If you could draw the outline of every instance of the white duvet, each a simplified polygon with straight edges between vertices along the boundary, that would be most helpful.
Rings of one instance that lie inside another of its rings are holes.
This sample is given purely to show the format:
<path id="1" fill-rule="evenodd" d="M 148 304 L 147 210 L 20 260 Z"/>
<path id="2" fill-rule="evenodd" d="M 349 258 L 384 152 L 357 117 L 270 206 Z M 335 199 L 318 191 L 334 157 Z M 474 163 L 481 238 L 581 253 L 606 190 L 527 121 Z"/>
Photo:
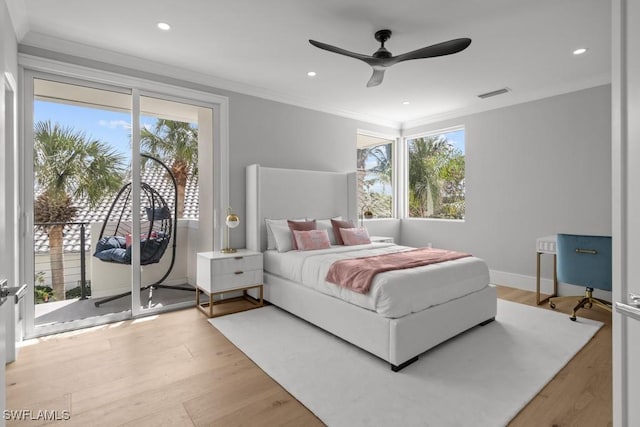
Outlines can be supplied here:
<path id="1" fill-rule="evenodd" d="M 281 253 L 271 250 L 264 252 L 264 267 L 266 272 L 277 275 L 311 288 L 323 293 L 376 312 L 385 317 L 396 318 L 431 307 L 480 290 L 489 285 L 489 272 L 486 263 L 479 258 L 471 257 L 415 268 L 392 271 L 376 274 L 368 294 L 360 294 L 326 281 L 326 275 L 332 263 L 336 260 L 377 255 L 413 249 L 408 247 L 385 243 L 373 243 L 368 245 L 348 246 L 333 246 L 329 249 L 310 251 L 292 251 Z"/>

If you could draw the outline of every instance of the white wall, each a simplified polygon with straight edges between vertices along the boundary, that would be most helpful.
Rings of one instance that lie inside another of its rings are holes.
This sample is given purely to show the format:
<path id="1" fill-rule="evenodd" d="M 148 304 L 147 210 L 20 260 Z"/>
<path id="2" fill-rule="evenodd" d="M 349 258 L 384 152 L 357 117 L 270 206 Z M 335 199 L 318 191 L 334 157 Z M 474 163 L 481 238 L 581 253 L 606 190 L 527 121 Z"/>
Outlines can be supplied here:
<path id="1" fill-rule="evenodd" d="M 368 232 L 371 236 L 375 236 L 392 237 L 395 243 L 400 244 L 401 242 L 401 219 L 365 219 L 362 224 L 367 228 Z"/>
<path id="2" fill-rule="evenodd" d="M 17 79 L 17 42 L 6 4 L 4 0 L 0 4 L 0 142 L 0 251 L 3 255 L 0 260 L 0 278 L 12 279 L 14 261 L 13 250 L 11 246 L 13 229 L 13 203 L 8 203 L 13 197 L 14 174 L 13 161 L 13 141 L 7 141 L 6 129 L 12 129 L 11 123 L 7 123 L 7 115 L 11 114 L 7 104 L 11 104 L 11 100 L 4 98 L 9 94 L 7 73 L 15 83 Z"/>
<path id="3" fill-rule="evenodd" d="M 13 172 L 11 142 L 5 140 L 5 131 L 7 124 L 5 118 L 5 73 L 9 73 L 17 82 L 17 43 L 13 25 L 11 21 L 5 1 L 0 1 L 0 139 L 0 172 L 3 176 L 0 180 L 0 254 L 2 254 L 0 264 L 0 278 L 10 278 L 14 275 L 15 255 L 11 247 L 7 248 L 7 242 L 13 242 L 9 235 L 14 230 L 12 213 L 13 205 L 6 202 L 6 197 L 12 197 L 12 186 L 15 180 L 5 178 Z M 4 364 L 6 355 L 4 342 L 5 336 L 4 329 L 0 334 L 0 365 L 2 369 L 0 373 L 0 411 L 4 411 L 6 398 L 5 391 L 5 377 Z M 7 306 L 0 310 L 0 325 L 4 327 L 14 327 L 6 324 L 6 310 L 14 308 Z M 3 416 L 0 420 L 0 427 L 6 425 Z"/>
<path id="4" fill-rule="evenodd" d="M 611 87 L 607 85 L 432 124 L 404 131 L 406 135 L 462 124 L 466 130 L 466 218 L 464 222 L 432 220 L 402 220 L 401 240 L 404 245 L 422 246 L 429 242 L 436 246 L 467 251 L 487 260 L 493 277 L 503 284 L 530 289 L 535 287 L 535 238 L 560 232 L 605 235 L 611 235 Z M 550 277 L 551 269 L 545 268 L 545 276 Z"/>

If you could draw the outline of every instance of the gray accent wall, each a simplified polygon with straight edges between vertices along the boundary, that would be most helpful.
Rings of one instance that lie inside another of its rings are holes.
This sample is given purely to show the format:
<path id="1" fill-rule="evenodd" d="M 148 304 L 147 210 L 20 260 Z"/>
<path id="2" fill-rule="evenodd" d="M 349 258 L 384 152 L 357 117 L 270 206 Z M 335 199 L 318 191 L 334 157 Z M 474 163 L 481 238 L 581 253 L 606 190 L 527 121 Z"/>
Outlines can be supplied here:
<path id="1" fill-rule="evenodd" d="M 464 124 L 466 131 L 466 217 L 464 222 L 411 219 L 401 221 L 401 242 L 413 246 L 424 246 L 429 242 L 436 246 L 471 252 L 487 261 L 492 272 L 492 280 L 504 284 L 533 290 L 535 285 L 535 241 L 537 237 L 555 234 L 559 232 L 600 235 L 611 235 L 611 86 L 606 85 L 467 116 L 406 130 L 405 136 Z M 542 271 L 549 278 L 552 271 L 548 266 Z"/>
<path id="2" fill-rule="evenodd" d="M 398 135 L 396 130 L 312 110 L 235 93 L 230 99 L 230 133 L 229 160 L 230 204 L 243 219 L 245 210 L 245 166 L 256 163 L 268 167 L 339 172 L 355 171 L 356 161 L 356 137 L 358 128 L 390 135 Z M 239 227 L 233 230 L 231 240 L 233 245 L 243 247 L 245 240 L 244 227 Z"/>

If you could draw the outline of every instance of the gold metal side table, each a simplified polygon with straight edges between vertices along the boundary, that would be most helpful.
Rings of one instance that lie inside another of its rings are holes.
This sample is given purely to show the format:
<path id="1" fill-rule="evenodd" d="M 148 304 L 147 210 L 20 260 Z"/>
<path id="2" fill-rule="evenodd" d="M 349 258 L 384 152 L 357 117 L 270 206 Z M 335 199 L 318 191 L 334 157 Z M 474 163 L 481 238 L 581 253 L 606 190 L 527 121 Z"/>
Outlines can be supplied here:
<path id="1" fill-rule="evenodd" d="M 556 235 L 540 237 L 536 241 L 537 262 L 536 269 L 536 303 L 539 305 L 547 301 L 551 298 L 557 296 L 558 291 L 557 268 L 556 241 L 557 243 Z M 540 279 L 541 271 L 541 254 L 546 254 L 553 255 L 553 293 L 541 299 L 540 287 L 541 277 Z"/>

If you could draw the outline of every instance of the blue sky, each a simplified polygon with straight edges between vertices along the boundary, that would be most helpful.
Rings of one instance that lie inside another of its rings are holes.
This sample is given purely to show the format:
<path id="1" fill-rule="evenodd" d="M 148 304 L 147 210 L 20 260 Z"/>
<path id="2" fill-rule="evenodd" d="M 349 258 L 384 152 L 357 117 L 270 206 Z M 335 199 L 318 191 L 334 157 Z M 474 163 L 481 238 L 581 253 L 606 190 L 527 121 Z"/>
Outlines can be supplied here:
<path id="1" fill-rule="evenodd" d="M 446 133 L 446 138 L 451 142 L 454 147 L 458 149 L 465 155 L 465 144 L 464 139 L 465 133 L 464 129 L 460 129 L 455 131 Z"/>
<path id="2" fill-rule="evenodd" d="M 103 109 L 82 107 L 73 105 L 35 100 L 34 105 L 34 122 L 50 120 L 55 123 L 85 132 L 86 136 L 107 143 L 130 159 L 131 150 L 129 142 L 131 129 L 131 117 L 129 112 L 116 112 Z M 142 126 L 150 126 L 155 122 L 155 118 L 142 116 L 141 121 Z"/>
<path id="3" fill-rule="evenodd" d="M 443 133 L 445 137 L 451 144 L 454 148 L 460 150 L 464 156 L 465 152 L 465 133 L 464 129 L 460 129 L 454 131 Z M 370 191 L 390 195 L 392 194 L 392 189 L 390 184 L 375 183 L 371 186 Z M 376 165 L 375 159 L 369 156 L 365 164 L 365 168 L 370 168 Z M 372 175 L 367 175 L 365 179 L 371 179 L 375 177 Z"/>

